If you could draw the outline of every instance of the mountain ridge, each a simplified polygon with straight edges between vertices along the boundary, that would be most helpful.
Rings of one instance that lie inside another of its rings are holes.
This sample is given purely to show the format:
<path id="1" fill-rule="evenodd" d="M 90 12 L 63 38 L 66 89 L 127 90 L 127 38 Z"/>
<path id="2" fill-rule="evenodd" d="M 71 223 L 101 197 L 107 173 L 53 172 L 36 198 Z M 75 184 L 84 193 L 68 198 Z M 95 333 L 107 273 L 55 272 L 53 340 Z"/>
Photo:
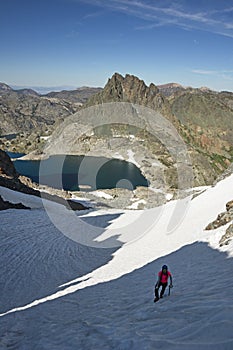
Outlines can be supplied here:
<path id="1" fill-rule="evenodd" d="M 143 80 L 128 74 L 124 77 L 117 72 L 108 81 L 104 88 L 101 92 L 94 95 L 88 100 L 87 106 L 96 105 L 109 102 L 127 102 L 134 103 L 148 107 L 160 113 L 173 124 L 189 148 L 190 153 L 194 167 L 196 180 L 198 179 L 199 184 L 209 184 L 222 172 L 229 166 L 233 159 L 233 139 L 232 135 L 233 115 L 233 94 L 217 93 L 207 89 L 202 90 L 190 88 L 180 90 L 168 97 L 164 96 L 154 84 L 146 85 Z M 192 101 L 192 105 L 190 107 L 190 101 Z"/>
<path id="2" fill-rule="evenodd" d="M 165 89 L 176 89 L 172 94 L 170 90 L 169 96 L 161 92 L 164 86 L 160 88 L 153 83 L 147 86 L 143 80 L 135 76 L 128 74 L 124 76 L 116 72 L 108 80 L 104 88 L 90 88 L 82 87 L 76 90 L 56 92 L 41 96 L 33 96 L 29 93 L 16 92 L 5 84 L 1 84 L 3 92 L 0 98 L 1 134 L 25 132 L 10 142 L 3 138 L 0 141 L 8 150 L 17 151 L 23 150 L 27 153 L 35 150 L 40 153 L 44 146 L 44 139 L 40 136 L 48 136 L 52 133 L 56 126 L 61 124 L 66 118 L 84 108 L 105 103 L 116 102 L 126 102 L 146 106 L 159 113 L 170 121 L 181 135 L 189 150 L 194 168 L 197 185 L 212 183 L 229 165 L 233 158 L 233 132 L 232 128 L 233 112 L 233 93 L 227 92 L 215 92 L 208 89 L 184 88 L 179 84 L 173 83 L 165 84 Z M 159 159 L 165 164 L 167 169 L 174 167 L 174 163 L 170 161 L 165 148 L 164 153 Z M 78 99 L 77 93 L 85 93 L 82 102 Z M 146 143 L 150 148 L 150 142 Z M 151 151 L 156 152 L 157 148 Z M 94 141 L 88 139 L 90 143 Z"/>

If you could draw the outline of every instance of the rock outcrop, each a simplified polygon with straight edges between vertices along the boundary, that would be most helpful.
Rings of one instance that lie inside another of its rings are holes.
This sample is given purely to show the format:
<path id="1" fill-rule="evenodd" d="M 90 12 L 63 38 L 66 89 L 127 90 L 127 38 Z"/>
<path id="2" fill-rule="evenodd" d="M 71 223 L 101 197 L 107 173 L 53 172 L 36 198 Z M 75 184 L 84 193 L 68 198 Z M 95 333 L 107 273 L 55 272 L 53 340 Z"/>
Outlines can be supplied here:
<path id="1" fill-rule="evenodd" d="M 219 242 L 220 247 L 224 245 L 228 245 L 233 238 L 233 224 L 231 224 L 227 229 L 225 234 L 222 237 Z"/>
<path id="2" fill-rule="evenodd" d="M 206 226 L 208 227 L 204 228 L 207 230 L 212 230 L 220 227 L 225 225 L 233 220 L 233 208 L 226 208 L 228 209 L 224 212 L 219 214 L 215 220 Z"/>
<path id="3" fill-rule="evenodd" d="M 229 223 L 231 223 L 227 228 L 225 233 L 221 238 L 219 242 L 220 247 L 221 246 L 230 244 L 229 243 L 233 238 L 233 224 L 230 222 L 233 222 L 233 200 L 231 201 L 229 201 L 226 205 L 226 211 L 222 213 L 220 213 L 214 221 L 209 224 L 208 225 L 205 229 L 206 230 L 213 230 L 225 225 Z"/>
<path id="4" fill-rule="evenodd" d="M 8 201 L 4 201 L 0 195 L 0 210 L 15 209 L 30 209 L 29 207 L 25 206 L 21 203 L 12 203 Z"/>
<path id="5" fill-rule="evenodd" d="M 13 164 L 10 158 L 7 153 L 0 149 L 0 176 L 2 176 L 10 178 L 18 178 L 19 174 L 18 175 Z"/>

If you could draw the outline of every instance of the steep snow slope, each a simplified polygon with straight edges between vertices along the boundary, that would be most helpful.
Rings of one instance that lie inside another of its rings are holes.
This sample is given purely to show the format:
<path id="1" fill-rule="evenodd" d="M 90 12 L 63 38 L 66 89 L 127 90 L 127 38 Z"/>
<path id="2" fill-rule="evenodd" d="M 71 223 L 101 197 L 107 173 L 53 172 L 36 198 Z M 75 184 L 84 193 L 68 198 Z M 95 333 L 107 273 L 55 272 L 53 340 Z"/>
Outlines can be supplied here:
<path id="1" fill-rule="evenodd" d="M 114 248 L 99 248 L 84 246 L 64 236 L 50 221 L 45 210 L 39 205 L 31 211 L 8 210 L 0 213 L 1 223 L 0 233 L 1 241 L 1 271 L 0 280 L 1 290 L 0 349 L 122 349 L 233 349 L 233 304 L 232 300 L 233 282 L 231 277 L 233 265 L 231 255 L 233 251 L 233 243 L 219 251 L 213 249 L 224 227 L 212 232 L 203 232 L 204 227 L 224 210 L 226 202 L 232 199 L 233 176 L 230 176 L 191 201 L 182 222 L 168 235 L 167 225 L 174 210 L 175 202 L 171 202 L 164 207 L 154 224 L 145 233 L 133 240 L 131 235 L 127 235 L 127 228 L 134 229 L 135 213 L 131 211 L 88 212 L 81 215 L 90 219 L 99 226 L 102 219 L 102 234 L 95 240 L 99 241 L 118 231 L 122 245 Z M 153 304 L 153 291 L 157 273 L 164 262 L 168 264 L 174 276 L 174 286 L 170 296 Z M 6 190 L 3 196 L 10 201 L 12 193 Z M 149 215 L 156 215 L 156 209 L 148 211 Z M 64 221 L 69 217 L 64 210 Z"/>

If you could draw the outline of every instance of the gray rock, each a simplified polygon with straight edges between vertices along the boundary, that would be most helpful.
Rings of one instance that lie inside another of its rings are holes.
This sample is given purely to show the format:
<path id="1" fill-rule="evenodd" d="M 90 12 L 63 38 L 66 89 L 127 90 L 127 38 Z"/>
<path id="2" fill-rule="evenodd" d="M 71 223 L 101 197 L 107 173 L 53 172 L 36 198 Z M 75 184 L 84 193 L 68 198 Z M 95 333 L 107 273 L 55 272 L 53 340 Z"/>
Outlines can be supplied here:
<path id="1" fill-rule="evenodd" d="M 232 224 L 227 228 L 226 232 L 221 238 L 219 242 L 220 247 L 224 245 L 228 245 L 232 239 L 233 237 L 233 224 Z"/>

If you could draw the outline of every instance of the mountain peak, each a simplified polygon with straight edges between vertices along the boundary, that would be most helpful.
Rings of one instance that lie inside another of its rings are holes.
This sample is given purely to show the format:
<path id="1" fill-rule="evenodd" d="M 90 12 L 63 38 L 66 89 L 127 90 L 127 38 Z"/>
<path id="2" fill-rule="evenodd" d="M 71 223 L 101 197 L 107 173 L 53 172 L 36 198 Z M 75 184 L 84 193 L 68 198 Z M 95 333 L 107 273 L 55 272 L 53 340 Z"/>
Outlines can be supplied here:
<path id="1" fill-rule="evenodd" d="M 122 81 L 124 78 L 120 73 L 116 72 L 112 75 L 111 79 L 110 77 L 108 81 L 114 80 L 118 80 Z"/>
<path id="2" fill-rule="evenodd" d="M 213 91 L 209 88 L 205 86 L 201 87 L 198 89 L 201 90 L 203 92 L 211 92 Z"/>
<path id="3" fill-rule="evenodd" d="M 112 101 L 116 101 L 114 102 L 120 101 L 145 104 L 147 105 L 159 92 L 158 88 L 157 88 L 152 82 L 148 88 L 144 81 L 133 75 L 127 74 L 123 77 L 120 73 L 114 73 L 112 77 L 108 81 L 103 90 L 101 94 L 102 101 L 106 101 L 107 102 Z"/>
<path id="4" fill-rule="evenodd" d="M 168 83 L 166 84 L 158 85 L 158 88 L 160 92 L 164 95 L 168 97 L 172 95 L 177 92 L 181 91 L 185 91 L 186 89 L 187 88 L 181 85 L 182 84 L 174 83 Z"/>
<path id="5" fill-rule="evenodd" d="M 0 91 L 3 92 L 12 91 L 12 88 L 8 85 L 4 83 L 1 83 L 0 81 Z"/>
<path id="6" fill-rule="evenodd" d="M 114 73 L 112 77 L 108 80 L 103 90 L 90 98 L 86 106 L 91 106 L 105 103 L 114 102 L 127 102 L 143 106 L 148 107 L 164 115 L 171 121 L 177 126 L 177 121 L 172 114 L 169 104 L 165 96 L 160 93 L 158 87 L 152 83 L 148 86 L 146 85 L 144 81 L 137 77 L 133 75 L 127 74 L 124 76 L 118 73 Z"/>
<path id="7" fill-rule="evenodd" d="M 26 95 L 39 96 L 39 94 L 35 91 L 33 89 L 27 88 L 22 89 L 16 90 L 16 92 L 22 95 Z"/>

